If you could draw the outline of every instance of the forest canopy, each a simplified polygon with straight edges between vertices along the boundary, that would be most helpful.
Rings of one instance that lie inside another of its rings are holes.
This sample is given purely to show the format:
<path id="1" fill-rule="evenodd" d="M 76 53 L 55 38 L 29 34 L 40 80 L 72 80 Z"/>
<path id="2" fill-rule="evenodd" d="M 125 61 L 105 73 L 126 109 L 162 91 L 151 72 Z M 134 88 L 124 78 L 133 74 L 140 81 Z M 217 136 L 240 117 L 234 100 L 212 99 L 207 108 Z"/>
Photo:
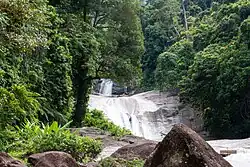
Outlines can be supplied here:
<path id="1" fill-rule="evenodd" d="M 235 0 L 213 1 L 185 0 L 181 2 L 168 0 L 169 1 L 152 0 L 147 3 L 142 17 L 146 51 L 143 58 L 144 86 L 148 88 L 156 87 L 161 90 L 166 90 L 179 87 L 181 100 L 192 105 L 201 111 L 207 128 L 211 134 L 219 138 L 241 138 L 250 136 L 250 99 L 249 95 L 250 59 L 250 35 L 250 1 L 246 0 Z M 177 12 L 175 5 L 179 5 Z M 164 19 L 158 19 L 164 15 Z M 169 18 L 171 21 L 164 20 Z M 150 15 L 152 17 L 144 17 Z M 168 23 L 164 25 L 164 21 Z M 169 9 L 165 12 L 168 7 Z"/>

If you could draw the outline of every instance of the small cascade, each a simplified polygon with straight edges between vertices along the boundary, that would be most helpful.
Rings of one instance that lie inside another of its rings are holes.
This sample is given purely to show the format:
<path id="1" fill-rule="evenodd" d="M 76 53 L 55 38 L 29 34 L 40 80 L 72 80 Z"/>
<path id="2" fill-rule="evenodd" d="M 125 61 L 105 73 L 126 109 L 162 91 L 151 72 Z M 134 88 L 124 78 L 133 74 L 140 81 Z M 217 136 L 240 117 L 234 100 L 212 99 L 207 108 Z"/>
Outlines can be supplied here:
<path id="1" fill-rule="evenodd" d="M 130 120 L 131 124 L 131 130 L 134 134 L 135 135 L 140 136 L 144 136 L 144 134 L 142 133 L 144 133 L 142 129 L 142 125 L 140 121 L 138 119 L 136 115 L 131 115 L 130 119 L 131 121 Z"/>
<path id="2" fill-rule="evenodd" d="M 112 80 L 108 79 L 102 79 L 102 81 L 100 87 L 99 93 L 104 96 L 112 96 L 112 90 L 113 84 Z"/>
<path id="3" fill-rule="evenodd" d="M 135 114 L 139 112 L 138 103 L 135 98 L 125 97 L 116 98 L 112 97 L 108 97 L 93 95 L 91 95 L 90 98 L 89 107 L 91 108 L 95 108 L 103 111 L 106 116 L 114 123 L 119 126 L 122 127 L 126 128 L 132 131 L 134 135 L 141 136 L 143 136 L 141 129 L 141 125 L 136 115 Z"/>

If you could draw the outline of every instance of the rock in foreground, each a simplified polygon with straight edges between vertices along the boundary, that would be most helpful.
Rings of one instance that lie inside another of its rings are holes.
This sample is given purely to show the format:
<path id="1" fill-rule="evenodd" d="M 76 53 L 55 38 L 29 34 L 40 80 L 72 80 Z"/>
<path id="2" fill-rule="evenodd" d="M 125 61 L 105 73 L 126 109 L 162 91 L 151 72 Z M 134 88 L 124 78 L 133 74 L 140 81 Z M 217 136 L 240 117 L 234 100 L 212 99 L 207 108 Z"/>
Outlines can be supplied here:
<path id="1" fill-rule="evenodd" d="M 28 157 L 28 161 L 32 166 L 37 167 L 79 167 L 79 166 L 76 161 L 72 158 L 72 156 L 66 153 L 62 152 L 54 151 L 49 151 L 51 152 L 46 152 L 42 153 L 34 154 Z"/>
<path id="2" fill-rule="evenodd" d="M 130 144 L 120 148 L 114 153 L 111 156 L 115 158 L 121 158 L 127 160 L 142 159 L 147 159 L 149 155 L 153 152 L 154 149 L 157 144 L 157 142 L 149 141 L 148 142 L 144 141 L 146 142 L 136 143 Z"/>
<path id="3" fill-rule="evenodd" d="M 147 160 L 144 167 L 232 167 L 223 157 L 213 150 L 213 148 L 209 145 L 195 132 L 186 126 L 182 124 L 176 124 L 172 129 L 165 137 L 162 142 L 158 144 L 158 145 L 154 151 Z"/>
<path id="4" fill-rule="evenodd" d="M 2 152 L 0 152 L 0 167 L 27 167 L 24 165 L 19 161 L 14 159 L 6 153 Z"/>

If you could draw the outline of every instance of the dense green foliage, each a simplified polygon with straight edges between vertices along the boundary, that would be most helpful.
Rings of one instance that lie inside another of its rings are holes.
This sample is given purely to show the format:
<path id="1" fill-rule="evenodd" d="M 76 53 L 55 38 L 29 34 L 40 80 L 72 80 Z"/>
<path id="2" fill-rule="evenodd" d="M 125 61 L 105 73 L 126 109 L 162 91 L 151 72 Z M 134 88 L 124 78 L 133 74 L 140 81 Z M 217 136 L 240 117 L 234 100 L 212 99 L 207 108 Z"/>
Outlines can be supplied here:
<path id="1" fill-rule="evenodd" d="M 155 73 L 155 79 L 157 88 L 161 90 L 165 90 L 175 87 L 173 88 L 177 87 L 179 81 L 181 80 L 182 76 L 185 76 L 189 67 L 193 62 L 194 56 L 194 51 L 193 46 L 191 42 L 187 40 L 182 40 L 178 42 L 177 42 L 170 47 L 167 51 L 159 55 L 158 59 L 157 60 L 157 67 Z"/>
<path id="2" fill-rule="evenodd" d="M 68 153 L 72 155 L 76 160 L 80 161 L 89 160 L 94 157 L 100 152 L 102 147 L 101 142 L 95 140 L 87 137 L 81 137 L 76 134 L 72 133 L 68 130 L 64 129 L 68 126 L 59 127 L 57 122 L 53 122 L 50 126 L 48 125 L 42 125 L 42 129 L 38 124 L 28 122 L 20 127 L 16 127 L 15 131 L 11 131 L 4 133 L 9 135 L 9 139 L 8 140 L 12 139 L 12 142 L 4 146 L 6 148 L 2 148 L 1 151 L 8 151 L 12 155 L 16 157 L 23 158 L 28 155 L 35 153 L 38 153 L 48 151 L 63 151 Z"/>
<path id="3" fill-rule="evenodd" d="M 131 134 L 132 133 L 128 130 L 124 128 L 122 128 L 116 125 L 107 119 L 104 115 L 102 111 L 96 110 L 89 110 L 86 114 L 84 121 L 84 125 L 90 127 L 96 127 L 102 129 L 102 130 L 110 132 L 110 134 L 117 137 L 121 137 L 125 135 Z"/>
<path id="4" fill-rule="evenodd" d="M 1 106 L 0 115 L 1 113 L 0 122 L 0 129 L 4 129 L 7 126 L 12 125 L 13 121 L 18 122 L 16 123 L 22 122 L 26 119 L 32 120 L 33 121 L 35 120 L 37 115 L 37 111 L 39 110 L 40 105 L 38 101 L 33 97 L 38 97 L 38 94 L 28 91 L 25 86 L 21 85 L 13 85 L 9 90 L 4 88 L 0 88 L 0 108 Z"/>
<path id="5" fill-rule="evenodd" d="M 157 60 L 158 55 L 163 52 L 166 46 L 171 45 L 178 36 L 179 34 L 177 27 L 179 7 L 179 2 L 175 0 L 155 0 L 150 2 L 145 6 L 141 17 L 142 21 L 142 26 L 144 34 L 145 40 L 145 53 L 142 59 L 144 78 L 143 82 L 143 86 L 150 88 L 154 87 L 155 83 L 154 72 L 156 68 Z"/>
<path id="6" fill-rule="evenodd" d="M 206 126 L 212 135 L 220 138 L 229 137 L 237 137 L 235 138 L 249 137 L 250 133 L 249 95 L 250 59 L 250 47 L 249 40 L 250 26 L 249 22 L 250 14 L 250 2 L 247 0 L 239 0 L 237 1 L 211 1 L 206 5 L 192 1 L 185 5 L 188 26 L 184 29 L 185 25 L 180 24 L 180 35 L 171 46 L 165 45 L 164 51 L 156 57 L 157 63 L 155 73 L 155 84 L 159 89 L 164 90 L 177 87 L 181 89 L 181 99 L 185 102 L 191 103 L 198 109 L 202 111 Z M 185 21 L 181 14 L 179 20 Z M 179 13 L 183 13 L 182 9 Z"/>
<path id="7" fill-rule="evenodd" d="M 1 97 L 1 115 L 10 114 L 12 123 L 20 123 L 26 118 L 33 118 L 38 116 L 45 122 L 56 120 L 65 123 L 70 116 L 72 101 L 70 97 L 71 87 L 70 75 L 71 71 L 70 67 L 71 57 L 68 52 L 66 47 L 67 43 L 66 39 L 59 34 L 58 28 L 62 21 L 51 6 L 47 5 L 47 1 L 43 0 L 32 3 L 28 1 L 15 0 L 9 1 L 5 0 L 0 2 L 0 37 L 0 69 Z M 10 122 L 5 122 L 9 124 Z"/>
<path id="8" fill-rule="evenodd" d="M 140 60 L 144 50 L 143 41 L 143 36 L 139 17 L 140 7 L 139 1 L 135 0 L 59 0 L 0 0 L 0 7 L 0 151 L 7 151 L 22 157 L 28 154 L 52 150 L 64 151 L 72 154 L 77 160 L 81 161 L 86 158 L 93 158 L 101 149 L 100 143 L 92 139 L 79 137 L 58 126 L 73 120 L 72 125 L 80 127 L 85 115 L 88 103 L 88 97 L 93 79 L 104 78 L 109 78 L 128 85 L 137 85 L 141 78 Z M 98 115 L 98 126 L 103 129 L 108 130 L 114 135 L 120 136 L 130 132 L 120 128 L 107 121 L 102 115 Z M 90 126 L 94 120 L 88 116 L 86 123 Z"/>
<path id="9" fill-rule="evenodd" d="M 144 163 L 144 161 L 142 160 L 137 159 L 129 161 L 129 160 L 120 159 L 114 158 L 109 158 L 111 157 L 104 159 L 99 163 L 100 165 L 98 166 L 103 167 L 143 167 Z"/>
<path id="10" fill-rule="evenodd" d="M 250 53 L 248 43 L 242 35 L 246 37 L 249 32 L 250 24 L 247 25 L 250 8 L 250 2 L 242 0 L 235 3 L 220 6 L 219 11 L 215 13 L 215 9 L 211 9 L 210 13 L 201 20 L 199 25 L 190 30 L 194 37 L 194 48 L 198 51 L 194 59 L 194 63 L 189 67 L 188 74 L 181 82 L 181 86 L 183 90 L 182 95 L 183 99 L 193 103 L 196 106 L 205 111 L 204 112 L 205 123 L 211 133 L 218 137 L 247 137 L 250 135 L 249 126 L 249 106 L 248 101 L 249 77 L 250 73 L 249 69 L 250 61 L 249 57 Z M 200 33 L 198 32 L 201 27 L 207 27 L 207 30 Z M 201 38 L 205 42 L 201 45 Z M 248 28 L 243 28 L 243 26 L 247 26 Z"/>

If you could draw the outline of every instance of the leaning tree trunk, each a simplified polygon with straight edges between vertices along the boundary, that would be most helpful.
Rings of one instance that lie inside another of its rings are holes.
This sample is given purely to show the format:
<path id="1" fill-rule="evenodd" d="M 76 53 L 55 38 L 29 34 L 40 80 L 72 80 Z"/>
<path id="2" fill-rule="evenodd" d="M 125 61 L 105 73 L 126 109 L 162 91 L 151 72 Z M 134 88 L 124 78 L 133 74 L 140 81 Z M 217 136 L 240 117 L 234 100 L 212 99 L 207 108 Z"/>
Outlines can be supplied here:
<path id="1" fill-rule="evenodd" d="M 183 12 L 184 22 L 185 30 L 188 31 L 188 26 L 187 17 L 185 5 L 185 0 L 182 0 L 182 8 Z M 188 36 L 186 33 L 186 37 L 188 40 Z"/>

